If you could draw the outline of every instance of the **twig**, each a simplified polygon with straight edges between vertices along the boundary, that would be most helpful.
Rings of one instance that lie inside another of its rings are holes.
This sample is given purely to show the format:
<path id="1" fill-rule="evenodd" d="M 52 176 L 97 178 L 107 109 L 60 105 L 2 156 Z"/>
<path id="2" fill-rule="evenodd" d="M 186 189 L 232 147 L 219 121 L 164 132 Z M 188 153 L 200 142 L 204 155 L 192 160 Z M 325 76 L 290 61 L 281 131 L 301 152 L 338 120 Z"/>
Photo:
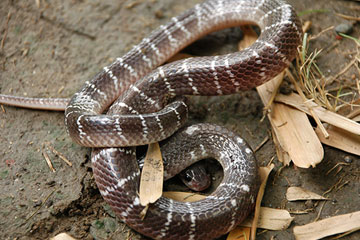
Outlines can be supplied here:
<path id="1" fill-rule="evenodd" d="M 54 168 L 48 155 L 46 152 L 46 151 L 43 146 L 42 153 L 51 171 L 54 172 L 56 171 Z"/>
<path id="2" fill-rule="evenodd" d="M 57 189 L 54 189 L 44 200 L 40 206 L 25 220 L 25 224 L 26 223 L 38 212 L 50 197 L 56 190 L 57 192 Z"/>
<path id="3" fill-rule="evenodd" d="M 347 185 L 350 181 L 348 181 L 350 180 L 346 181 L 342 184 L 338 186 L 337 185 L 336 191 L 340 190 L 343 186 Z"/>
<path id="4" fill-rule="evenodd" d="M 59 156 L 60 160 L 61 159 L 67 164 L 68 164 L 71 168 L 72 164 L 66 157 L 51 146 L 49 142 L 45 142 L 46 146 L 56 155 Z"/>
<path id="5" fill-rule="evenodd" d="M 324 206 L 327 201 L 323 201 L 323 202 L 322 206 L 321 206 L 318 214 L 314 221 L 315 222 L 319 220 L 317 219 L 319 219 Z"/>
<path id="6" fill-rule="evenodd" d="M 356 228 L 350 231 L 348 231 L 335 237 L 331 238 L 332 239 L 338 239 L 343 238 L 343 237 L 348 235 L 359 230 L 360 230 L 360 228 Z"/>
<path id="7" fill-rule="evenodd" d="M 255 148 L 253 152 L 255 153 L 256 152 L 269 140 L 269 136 L 266 136 L 260 144 Z"/>
<path id="8" fill-rule="evenodd" d="M 360 17 L 356 17 L 348 15 L 346 15 L 339 13 L 335 13 L 336 15 L 344 19 L 349 20 L 360 21 Z"/>
<path id="9" fill-rule="evenodd" d="M 270 160 L 266 166 L 270 166 L 274 160 L 276 156 L 275 154 Z"/>
<path id="10" fill-rule="evenodd" d="M 326 175 L 327 175 L 337 167 L 341 165 L 348 165 L 346 166 L 350 165 L 350 164 L 342 162 L 340 162 L 338 163 L 327 172 Z"/>
<path id="11" fill-rule="evenodd" d="M 346 116 L 347 118 L 352 119 L 357 116 L 360 115 L 360 109 L 356 109 L 358 110 L 353 111 Z"/>
<path id="12" fill-rule="evenodd" d="M 329 193 L 333 190 L 337 188 L 337 187 L 341 182 L 343 179 L 343 177 L 339 177 L 341 178 L 332 186 L 326 191 L 321 195 L 324 196 Z"/>
<path id="13" fill-rule="evenodd" d="M 1 41 L 1 50 L 3 50 L 4 49 L 5 41 L 7 37 L 8 29 L 8 24 L 11 18 L 11 14 L 9 11 L 5 25 L 5 29 L 3 39 Z"/>
<path id="14" fill-rule="evenodd" d="M 80 30 L 73 29 L 69 27 L 62 23 L 55 22 L 42 14 L 40 15 L 40 19 L 42 19 L 47 22 L 51 24 L 56 25 L 68 31 L 78 35 L 83 36 L 90 39 L 91 40 L 95 40 L 96 38 L 96 36 L 91 35 L 87 33 L 79 31 Z"/>
<path id="15" fill-rule="evenodd" d="M 330 30 L 334 29 L 334 26 L 331 26 L 323 30 L 319 33 L 313 36 L 309 37 L 309 41 L 313 40 L 319 37 L 326 32 Z"/>
<path id="16" fill-rule="evenodd" d="M 266 105 L 263 109 L 263 116 L 260 121 L 261 123 L 264 120 L 275 99 L 278 92 L 278 90 L 280 86 L 283 81 L 284 77 L 284 72 L 280 73 L 282 74 L 281 81 L 276 82 L 276 86 L 274 86 L 274 90 L 273 90 L 270 98 Z"/>
<path id="17" fill-rule="evenodd" d="M 338 73 L 333 77 L 332 77 L 331 81 L 334 80 L 335 80 L 340 76 L 342 75 L 350 69 L 357 61 L 357 60 L 355 57 L 350 63 Z"/>
<path id="18" fill-rule="evenodd" d="M 107 240 L 111 240 L 114 236 L 116 234 L 121 230 L 122 232 L 124 229 L 125 224 L 124 223 L 122 231 L 120 225 L 107 239 Z"/>

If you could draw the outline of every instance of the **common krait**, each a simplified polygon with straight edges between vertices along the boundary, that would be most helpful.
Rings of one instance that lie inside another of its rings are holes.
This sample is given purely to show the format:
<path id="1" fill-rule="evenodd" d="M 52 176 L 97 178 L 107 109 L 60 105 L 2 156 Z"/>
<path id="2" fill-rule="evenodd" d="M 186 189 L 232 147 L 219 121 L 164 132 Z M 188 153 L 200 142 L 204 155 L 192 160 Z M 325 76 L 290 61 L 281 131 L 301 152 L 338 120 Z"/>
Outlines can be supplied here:
<path id="1" fill-rule="evenodd" d="M 135 163 L 135 148 L 98 148 L 103 147 L 137 146 L 166 139 L 185 123 L 188 108 L 181 98 L 173 100 L 176 96 L 189 95 L 217 95 L 230 94 L 259 85 L 275 76 L 285 68 L 294 57 L 302 36 L 299 22 L 291 6 L 280 0 L 243 1 L 239 0 L 209 0 L 192 8 L 152 33 L 123 57 L 119 58 L 111 65 L 106 67 L 74 95 L 66 110 L 65 122 L 70 135 L 78 144 L 97 148 L 93 150 L 92 159 L 95 178 L 102 195 L 121 219 L 136 230 L 152 238 L 179 239 L 205 239 L 217 237 L 227 232 L 238 223 L 243 220 L 251 209 L 258 188 L 255 164 L 250 150 L 240 138 L 222 128 L 211 125 L 196 125 L 184 130 L 163 146 L 164 158 L 175 155 L 181 155 L 178 149 L 189 153 L 189 159 L 215 157 L 222 163 L 225 171 L 225 177 L 217 190 L 203 201 L 192 203 L 178 203 L 163 197 L 150 207 L 144 220 L 140 218 L 141 207 L 137 194 L 139 172 Z M 191 42 L 212 31 L 246 23 L 255 23 L 263 30 L 257 41 L 249 48 L 243 51 L 215 57 L 192 58 L 176 62 L 154 69 Z M 100 115 L 112 104 L 106 115 Z"/>

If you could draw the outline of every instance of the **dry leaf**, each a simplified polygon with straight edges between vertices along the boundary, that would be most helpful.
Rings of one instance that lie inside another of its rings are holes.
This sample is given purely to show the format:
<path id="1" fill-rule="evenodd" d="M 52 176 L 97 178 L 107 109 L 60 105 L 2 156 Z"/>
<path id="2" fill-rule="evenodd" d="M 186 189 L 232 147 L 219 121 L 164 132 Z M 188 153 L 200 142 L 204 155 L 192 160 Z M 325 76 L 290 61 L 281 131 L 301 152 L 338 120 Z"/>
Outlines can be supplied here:
<path id="1" fill-rule="evenodd" d="M 315 222 L 301 226 L 294 227 L 294 232 L 296 240 L 308 240 L 319 239 L 336 234 L 360 229 L 360 211 L 351 213 L 332 217 Z"/>
<path id="2" fill-rule="evenodd" d="M 163 162 L 159 145 L 158 143 L 149 144 L 148 150 L 145 159 L 144 164 L 141 175 L 139 195 L 141 205 L 146 207 L 149 203 L 153 203 L 160 198 L 162 194 L 164 169 L 163 168 Z"/>
<path id="3" fill-rule="evenodd" d="M 328 200 L 328 198 L 322 197 L 322 196 L 312 192 L 300 187 L 289 187 L 287 190 L 286 197 L 288 201 L 307 200 Z"/>

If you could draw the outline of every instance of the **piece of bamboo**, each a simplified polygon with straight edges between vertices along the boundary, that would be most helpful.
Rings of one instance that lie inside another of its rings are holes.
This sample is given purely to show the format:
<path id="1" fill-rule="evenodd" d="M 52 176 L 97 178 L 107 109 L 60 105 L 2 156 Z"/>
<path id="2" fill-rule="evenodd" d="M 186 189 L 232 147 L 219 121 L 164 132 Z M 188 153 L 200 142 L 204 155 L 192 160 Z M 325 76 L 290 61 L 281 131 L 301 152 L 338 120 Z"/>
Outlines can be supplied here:
<path id="1" fill-rule="evenodd" d="M 360 211 L 355 212 L 328 218 L 301 226 L 294 226 L 294 233 L 296 240 L 312 240 L 319 239 L 336 234 L 351 231 L 355 231 L 360 229 Z"/>
<path id="2" fill-rule="evenodd" d="M 278 141 L 280 147 L 283 151 L 287 152 L 294 163 L 297 167 L 307 168 L 311 166 L 314 167 L 323 160 L 324 153 L 323 148 L 308 119 L 305 113 L 301 112 L 283 104 L 278 103 L 274 103 L 271 108 L 271 112 L 267 115 Z M 277 91 L 276 87 L 282 79 L 282 75 L 279 75 L 272 80 L 258 87 L 257 90 L 265 106 L 271 98 L 273 92 Z"/>

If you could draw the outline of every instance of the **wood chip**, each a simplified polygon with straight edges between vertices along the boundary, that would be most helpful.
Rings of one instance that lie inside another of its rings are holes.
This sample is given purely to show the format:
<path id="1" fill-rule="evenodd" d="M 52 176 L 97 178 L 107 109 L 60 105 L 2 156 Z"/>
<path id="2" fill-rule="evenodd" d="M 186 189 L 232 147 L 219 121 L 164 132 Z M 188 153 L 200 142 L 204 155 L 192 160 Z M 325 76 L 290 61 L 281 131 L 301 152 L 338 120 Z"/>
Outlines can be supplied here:
<path id="1" fill-rule="evenodd" d="M 54 237 L 50 238 L 50 240 L 75 240 L 75 238 L 74 238 L 68 234 L 66 233 L 61 233 L 59 234 Z"/>
<path id="2" fill-rule="evenodd" d="M 360 156 L 360 136 L 349 132 L 340 128 L 332 126 L 328 126 L 327 129 L 330 135 L 330 137 L 326 139 L 320 132 L 319 134 L 319 129 L 316 128 L 315 131 L 318 135 L 319 138 L 322 143 L 342 150 L 356 155 Z"/>
<path id="3" fill-rule="evenodd" d="M 227 238 L 227 240 L 246 240 L 250 239 L 250 228 L 248 227 L 241 227 L 239 226 L 235 228 L 235 229 L 230 232 Z"/>
<path id="4" fill-rule="evenodd" d="M 308 119 L 305 113 L 301 112 L 283 104 L 274 103 L 271 108 L 271 113 L 268 114 L 268 117 L 278 141 L 282 151 L 287 152 L 294 163 L 297 167 L 307 168 L 311 166 L 314 167 L 323 160 L 324 153 L 323 148 Z M 281 81 L 283 76 L 279 75 L 272 80 L 256 88 L 265 106 L 270 99 L 273 91 L 276 91 L 275 87 L 278 86 L 278 81 Z"/>
<path id="5" fill-rule="evenodd" d="M 265 207 L 261 207 L 260 212 L 258 223 L 258 228 L 260 228 L 270 230 L 282 230 L 287 229 L 290 225 L 294 217 L 291 217 L 290 213 L 286 210 L 280 209 L 276 209 Z M 250 227 L 252 219 L 247 219 L 247 220 L 240 224 L 240 226 L 246 227 Z"/>
<path id="6" fill-rule="evenodd" d="M 147 153 L 145 159 L 144 164 L 141 175 L 139 195 L 141 205 L 146 207 L 149 203 L 153 203 L 162 196 L 163 182 L 163 175 L 164 173 L 163 162 L 159 145 L 158 143 L 149 144 Z"/>
<path id="7" fill-rule="evenodd" d="M 256 236 L 256 231 L 259 220 L 261 210 L 261 203 L 265 190 L 268 177 L 270 173 L 273 169 L 274 168 L 274 164 L 271 164 L 265 167 L 261 167 L 259 168 L 259 172 L 261 183 L 259 191 L 257 195 L 254 217 L 252 222 L 251 231 L 251 239 L 255 240 Z"/>
<path id="8" fill-rule="evenodd" d="M 293 231 L 296 239 L 299 240 L 308 240 L 319 239 L 336 234 L 347 232 L 349 231 L 360 230 L 360 211 L 351 213 L 332 217 L 315 222 L 301 226 L 295 226 Z"/>
<path id="9" fill-rule="evenodd" d="M 360 135 L 360 124 L 354 121 L 335 113 L 325 109 L 319 106 L 315 103 L 309 100 L 307 104 L 311 106 L 314 112 L 317 114 L 321 121 L 326 122 L 334 126 L 344 129 L 353 134 Z M 309 115 L 309 110 L 305 106 L 300 96 L 294 93 L 290 95 L 284 95 L 280 94 L 274 99 L 278 102 L 284 103 L 300 110 Z"/>
<path id="10" fill-rule="evenodd" d="M 166 192 L 163 192 L 163 197 L 171 198 L 171 199 L 182 202 L 193 202 L 201 200 L 206 198 L 206 196 L 204 195 L 197 194 L 186 192 L 181 192 L 170 191 Z"/>
<path id="11" fill-rule="evenodd" d="M 329 200 L 329 199 L 305 189 L 300 187 L 289 187 L 287 190 L 286 197 L 288 201 L 307 200 Z"/>

